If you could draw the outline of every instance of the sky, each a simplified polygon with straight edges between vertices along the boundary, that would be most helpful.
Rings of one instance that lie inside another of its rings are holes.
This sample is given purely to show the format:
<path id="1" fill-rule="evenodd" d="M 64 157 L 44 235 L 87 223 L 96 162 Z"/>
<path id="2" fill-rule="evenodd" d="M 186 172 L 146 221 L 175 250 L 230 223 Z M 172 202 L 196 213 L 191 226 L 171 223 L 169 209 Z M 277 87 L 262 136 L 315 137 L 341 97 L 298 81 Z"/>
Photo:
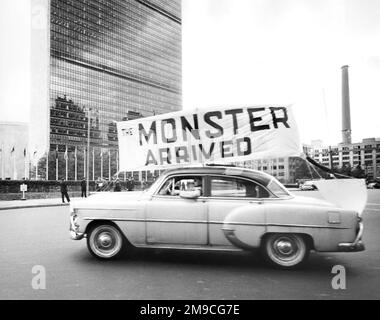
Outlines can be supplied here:
<path id="1" fill-rule="evenodd" d="M 341 142 L 341 67 L 349 64 L 353 141 L 358 142 L 364 138 L 380 136 L 380 1 L 376 0 L 183 0 L 183 101 L 184 109 L 266 104 L 291 104 L 299 127 L 302 142 L 307 143 L 314 139 L 322 139 L 324 143 L 333 144 Z M 29 118 L 29 79 L 30 39 L 29 35 L 30 17 L 29 0 L 0 0 L 0 121 L 16 121 L 27 122 Z M 14 12 L 18 12 L 18 20 L 11 18 Z"/>
<path id="2" fill-rule="evenodd" d="M 313 139 L 321 139 L 326 143 L 341 143 L 341 67 L 349 64 L 353 142 L 368 137 L 380 137 L 380 1 L 376 0 L 191 0 L 183 0 L 183 76 L 184 108 L 203 107 L 226 105 L 292 104 L 299 128 L 302 142 L 306 143 Z"/>

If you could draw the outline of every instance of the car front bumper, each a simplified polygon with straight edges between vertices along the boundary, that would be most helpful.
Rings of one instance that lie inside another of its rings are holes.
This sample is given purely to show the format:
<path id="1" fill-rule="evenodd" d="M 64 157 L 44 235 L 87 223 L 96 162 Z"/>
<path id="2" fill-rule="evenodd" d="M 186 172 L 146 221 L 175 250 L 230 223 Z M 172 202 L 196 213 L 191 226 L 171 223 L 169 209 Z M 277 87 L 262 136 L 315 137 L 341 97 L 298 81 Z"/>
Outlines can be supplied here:
<path id="1" fill-rule="evenodd" d="M 80 240 L 84 238 L 86 234 L 79 232 L 79 227 L 75 225 L 73 217 L 71 217 L 70 220 L 70 236 L 72 240 Z"/>
<path id="2" fill-rule="evenodd" d="M 344 252 L 358 252 L 363 251 L 365 250 L 365 246 L 363 242 L 362 243 L 362 239 L 364 228 L 363 223 L 361 222 L 359 222 L 359 230 L 356 238 L 354 242 L 352 243 L 340 243 L 338 246 L 339 251 Z"/>

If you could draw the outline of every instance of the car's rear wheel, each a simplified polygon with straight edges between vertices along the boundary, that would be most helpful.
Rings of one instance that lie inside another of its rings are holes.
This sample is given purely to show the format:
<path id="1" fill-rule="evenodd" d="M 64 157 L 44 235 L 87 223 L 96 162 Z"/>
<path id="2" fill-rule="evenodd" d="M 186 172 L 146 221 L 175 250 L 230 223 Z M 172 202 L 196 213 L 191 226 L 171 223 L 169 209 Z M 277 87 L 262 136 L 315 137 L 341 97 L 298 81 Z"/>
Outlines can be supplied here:
<path id="1" fill-rule="evenodd" d="M 270 234 L 265 237 L 263 243 L 262 248 L 262 252 L 267 261 L 274 266 L 286 269 L 290 269 L 300 267 L 305 263 L 309 255 L 310 250 L 308 243 L 304 237 L 300 235 L 294 234 Z"/>
<path id="2" fill-rule="evenodd" d="M 89 250 L 92 255 L 98 258 L 107 260 L 108 259 L 112 259 L 118 257 L 121 253 L 124 247 L 124 238 L 122 234 L 119 229 L 112 225 L 106 224 L 94 226 L 89 232 L 87 238 L 87 245 Z"/>

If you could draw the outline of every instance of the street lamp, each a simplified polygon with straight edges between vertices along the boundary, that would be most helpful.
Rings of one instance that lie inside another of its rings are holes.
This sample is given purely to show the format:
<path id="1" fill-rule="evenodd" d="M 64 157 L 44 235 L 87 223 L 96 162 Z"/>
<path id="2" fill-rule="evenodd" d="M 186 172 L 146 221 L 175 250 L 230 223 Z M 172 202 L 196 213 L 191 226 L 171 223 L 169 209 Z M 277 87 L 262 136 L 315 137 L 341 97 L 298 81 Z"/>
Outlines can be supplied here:
<path id="1" fill-rule="evenodd" d="M 88 197 L 89 193 L 89 176 L 90 152 L 90 143 L 91 137 L 90 139 L 91 120 L 92 116 L 95 116 L 99 114 L 98 110 L 94 109 L 90 107 L 85 107 L 84 110 L 87 114 L 88 121 L 87 136 L 87 150 L 86 169 L 86 194 Z"/>

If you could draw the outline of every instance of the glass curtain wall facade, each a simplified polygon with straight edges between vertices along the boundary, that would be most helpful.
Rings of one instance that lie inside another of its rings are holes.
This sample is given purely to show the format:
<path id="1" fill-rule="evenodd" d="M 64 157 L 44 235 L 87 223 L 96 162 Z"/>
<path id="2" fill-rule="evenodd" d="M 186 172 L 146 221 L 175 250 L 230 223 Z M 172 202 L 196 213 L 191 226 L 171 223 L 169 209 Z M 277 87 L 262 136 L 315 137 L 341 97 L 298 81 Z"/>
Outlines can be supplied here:
<path id="1" fill-rule="evenodd" d="M 118 171 L 118 144 L 116 130 L 116 121 L 180 110 L 182 106 L 181 11 L 181 0 L 50 0 L 50 11 L 50 151 L 47 159 L 43 160 L 45 167 L 40 165 L 39 178 L 52 180 L 63 178 L 74 180 L 82 179 L 86 174 L 86 156 L 90 157 L 89 179 L 95 179 L 99 177 L 110 178 Z M 90 148 L 87 152 L 88 124 L 90 123 Z M 87 112 L 88 108 L 93 111 L 89 121 Z"/>

